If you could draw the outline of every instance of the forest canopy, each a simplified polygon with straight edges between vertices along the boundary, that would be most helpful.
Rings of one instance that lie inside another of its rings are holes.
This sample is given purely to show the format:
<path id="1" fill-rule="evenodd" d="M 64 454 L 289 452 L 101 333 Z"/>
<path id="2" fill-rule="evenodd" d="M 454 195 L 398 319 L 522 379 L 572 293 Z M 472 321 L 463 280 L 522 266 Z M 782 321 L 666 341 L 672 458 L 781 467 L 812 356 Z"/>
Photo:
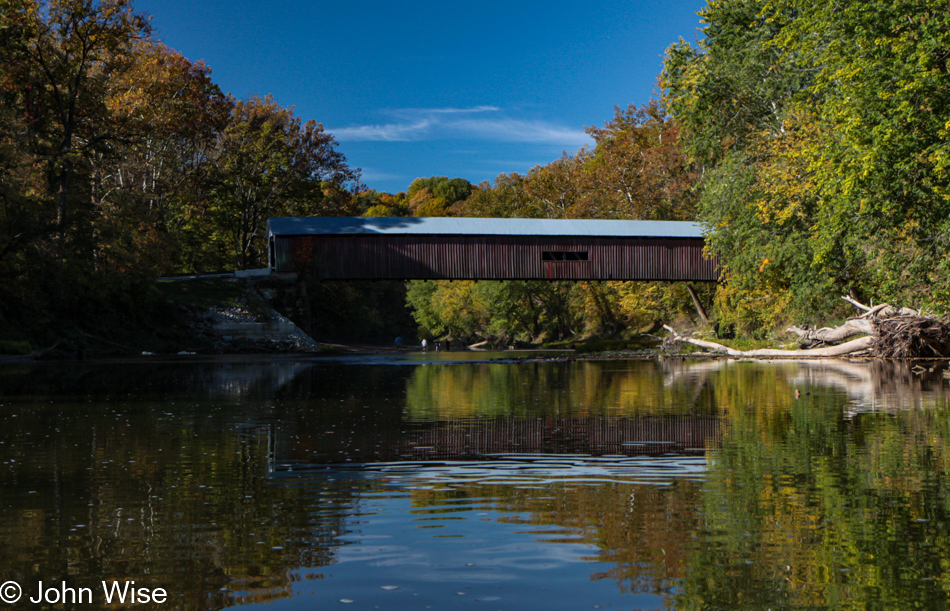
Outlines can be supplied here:
<path id="1" fill-rule="evenodd" d="M 751 329 L 774 326 L 793 318 L 806 321 L 841 310 L 837 296 L 847 293 L 859 300 L 889 301 L 945 310 L 950 304 L 950 182 L 950 72 L 950 6 L 929 0 L 817 3 L 794 0 L 713 0 L 700 14 L 705 25 L 700 43 L 679 42 L 668 49 L 662 79 L 671 112 L 683 132 L 682 145 L 704 174 L 699 186 L 698 217 L 710 227 L 710 243 L 722 256 L 724 284 L 719 297 L 721 311 Z"/>
<path id="2" fill-rule="evenodd" d="M 350 168 L 332 136 L 316 121 L 305 122 L 270 97 L 239 100 L 221 91 L 211 78 L 211 69 L 153 40 L 147 17 L 135 11 L 131 0 L 1 0 L 0 5 L 0 193 L 0 279 L 5 295 L 0 304 L 0 320 L 15 321 L 27 310 L 38 318 L 64 316 L 81 319 L 117 301 L 140 299 L 148 281 L 162 274 L 249 268 L 263 263 L 265 221 L 268 216 L 358 214 L 356 194 L 362 189 L 359 170 Z"/>
<path id="3" fill-rule="evenodd" d="M 658 100 L 618 108 L 604 126 L 587 128 L 594 144 L 522 173 L 506 173 L 476 186 L 459 177 L 421 176 L 396 195 L 368 190 L 320 123 L 305 120 L 270 96 L 236 99 L 213 82 L 211 69 L 154 40 L 147 16 L 138 13 L 130 0 L 0 0 L 0 285 L 0 322 L 13 329 L 18 321 L 97 320 L 101 311 L 129 311 L 149 296 L 151 283 L 160 275 L 261 267 L 265 262 L 264 233 L 267 216 L 357 215 L 698 220 L 722 263 L 721 283 L 707 292 L 721 330 L 734 323 L 744 333 L 759 334 L 848 312 L 839 295 L 946 311 L 950 297 L 950 7 L 934 0 L 810 3 L 799 0 L 711 0 L 701 12 L 702 34 L 697 43 L 678 41 L 666 50 Z M 595 283 L 431 283 L 406 287 L 406 298 L 424 334 L 539 343 L 595 334 L 627 337 L 692 314 L 685 288 L 675 284 Z"/>

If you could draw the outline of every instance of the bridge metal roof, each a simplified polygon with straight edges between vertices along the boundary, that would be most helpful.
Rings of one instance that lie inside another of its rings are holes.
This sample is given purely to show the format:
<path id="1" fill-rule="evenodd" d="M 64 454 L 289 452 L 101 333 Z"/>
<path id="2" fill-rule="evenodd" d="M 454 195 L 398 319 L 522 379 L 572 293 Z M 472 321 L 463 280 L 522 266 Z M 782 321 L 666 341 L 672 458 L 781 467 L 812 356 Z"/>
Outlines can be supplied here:
<path id="1" fill-rule="evenodd" d="M 408 217 L 278 217 L 268 219 L 268 236 L 366 235 L 455 235 L 612 237 L 692 238 L 704 238 L 702 227 L 699 223 L 673 221 L 599 220 L 500 218 Z"/>

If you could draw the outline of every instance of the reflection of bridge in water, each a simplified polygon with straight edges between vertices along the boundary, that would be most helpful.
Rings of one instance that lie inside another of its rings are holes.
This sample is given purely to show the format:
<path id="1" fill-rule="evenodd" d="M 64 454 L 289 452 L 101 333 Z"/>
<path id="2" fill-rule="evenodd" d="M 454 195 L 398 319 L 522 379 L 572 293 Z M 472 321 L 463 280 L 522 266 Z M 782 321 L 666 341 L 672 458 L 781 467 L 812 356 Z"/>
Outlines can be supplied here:
<path id="1" fill-rule="evenodd" d="M 557 413 L 531 402 L 548 400 L 549 396 L 532 386 L 516 397 L 504 394 L 485 399 L 484 404 L 503 413 L 496 415 L 468 416 L 479 412 L 482 387 L 467 377 L 454 386 L 441 379 L 420 378 L 421 392 L 410 392 L 405 400 L 419 403 L 414 406 L 400 400 L 371 402 L 347 385 L 340 396 L 356 397 L 338 412 L 327 408 L 305 409 L 270 425 L 271 455 L 274 464 L 295 463 L 328 464 L 434 460 L 475 460 L 507 454 L 601 456 L 650 456 L 695 453 L 718 447 L 729 429 L 727 412 L 740 409 L 771 409 L 795 400 L 795 389 L 801 390 L 801 401 L 809 401 L 808 395 L 828 397 L 842 406 L 845 417 L 853 418 L 866 412 L 947 405 L 947 363 L 929 363 L 927 368 L 906 363 L 821 361 L 743 362 L 717 359 L 713 361 L 665 363 L 650 375 L 662 375 L 663 385 L 642 385 L 629 389 L 616 383 L 623 377 L 601 375 L 558 378 L 562 394 L 592 408 Z M 740 382 L 745 390 L 741 398 L 716 395 L 717 383 L 735 385 Z M 404 376 L 395 376 L 386 396 L 397 397 L 401 387 L 414 388 Z M 613 389 L 603 396 L 584 394 L 587 384 Z M 447 378 L 454 369 L 416 369 L 416 373 L 434 371 Z M 613 406 L 617 411 L 606 408 L 620 396 L 624 402 Z M 503 383 L 510 377 L 498 375 Z"/>
<path id="2" fill-rule="evenodd" d="M 675 453 L 696 453 L 718 444 L 720 439 L 720 419 L 713 416 L 691 415 L 628 417 L 550 417 L 531 419 L 469 419 L 422 423 L 403 423 L 388 430 L 375 426 L 343 432 L 299 431 L 293 449 L 279 442 L 275 445 L 275 460 L 313 463 L 380 462 L 411 460 L 479 460 L 486 456 L 508 454 L 619 456 L 651 456 Z"/>

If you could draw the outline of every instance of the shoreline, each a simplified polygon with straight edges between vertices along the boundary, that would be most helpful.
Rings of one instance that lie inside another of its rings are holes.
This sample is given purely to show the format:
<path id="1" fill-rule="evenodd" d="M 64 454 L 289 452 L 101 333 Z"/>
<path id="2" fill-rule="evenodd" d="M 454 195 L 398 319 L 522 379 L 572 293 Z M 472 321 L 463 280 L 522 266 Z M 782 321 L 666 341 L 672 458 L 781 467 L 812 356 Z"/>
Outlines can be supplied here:
<path id="1" fill-rule="evenodd" d="M 44 358 L 33 355 L 0 355 L 0 365 L 13 365 L 49 363 L 166 362 L 204 361 L 211 360 L 271 360 L 280 361 L 309 360 L 338 357 L 383 356 L 444 357 L 439 359 L 451 363 L 450 355 L 484 356 L 488 360 L 509 360 L 521 362 L 544 361 L 648 360 L 686 359 L 705 360 L 768 361 L 887 361 L 891 360 L 868 355 L 860 356 L 796 356 L 738 357 L 712 352 L 688 352 L 664 353 L 654 350 L 610 350 L 599 352 L 578 352 L 564 348 L 523 348 L 506 350 L 462 349 L 446 351 L 424 350 L 420 348 L 400 349 L 391 346 L 366 343 L 328 343 L 319 345 L 326 348 L 315 351 L 247 351 L 152 353 L 144 351 L 138 354 L 104 354 L 55 358 Z M 939 362 L 949 360 L 944 358 L 905 359 L 901 362 Z M 459 361 L 471 361 L 470 357 Z"/>

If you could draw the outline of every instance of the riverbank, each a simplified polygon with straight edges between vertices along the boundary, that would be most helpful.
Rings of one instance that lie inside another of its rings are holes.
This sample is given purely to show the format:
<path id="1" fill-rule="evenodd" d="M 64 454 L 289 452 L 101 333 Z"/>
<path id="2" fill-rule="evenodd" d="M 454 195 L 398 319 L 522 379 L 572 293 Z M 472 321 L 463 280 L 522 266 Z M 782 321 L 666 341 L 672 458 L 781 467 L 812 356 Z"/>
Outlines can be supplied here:
<path id="1" fill-rule="evenodd" d="M 395 337 L 404 337 L 403 352 L 421 351 L 414 320 L 406 314 L 404 304 L 391 293 L 400 287 L 371 285 L 363 287 L 342 283 L 311 288 L 269 277 L 218 277 L 170 278 L 157 281 L 136 300 L 117 303 L 113 299 L 99 308 L 99 315 L 44 320 L 39 316 L 27 318 L 24 325 L 10 325 L 0 332 L 0 362 L 27 362 L 41 360 L 77 360 L 137 357 L 242 354 L 396 354 Z M 453 339 L 451 346 L 456 350 L 497 352 L 512 355 L 543 351 L 558 359 L 635 359 L 688 356 L 702 358 L 717 357 L 689 344 L 673 345 L 649 334 L 626 339 L 591 337 L 536 344 L 496 339 L 467 344 Z M 758 348 L 749 340 L 725 340 L 736 349 Z M 434 353 L 439 338 L 428 337 L 429 351 Z M 368 295 L 373 296 L 371 308 L 359 299 Z M 772 355 L 768 359 L 797 358 Z M 399 309 L 408 320 L 398 317 Z"/>

